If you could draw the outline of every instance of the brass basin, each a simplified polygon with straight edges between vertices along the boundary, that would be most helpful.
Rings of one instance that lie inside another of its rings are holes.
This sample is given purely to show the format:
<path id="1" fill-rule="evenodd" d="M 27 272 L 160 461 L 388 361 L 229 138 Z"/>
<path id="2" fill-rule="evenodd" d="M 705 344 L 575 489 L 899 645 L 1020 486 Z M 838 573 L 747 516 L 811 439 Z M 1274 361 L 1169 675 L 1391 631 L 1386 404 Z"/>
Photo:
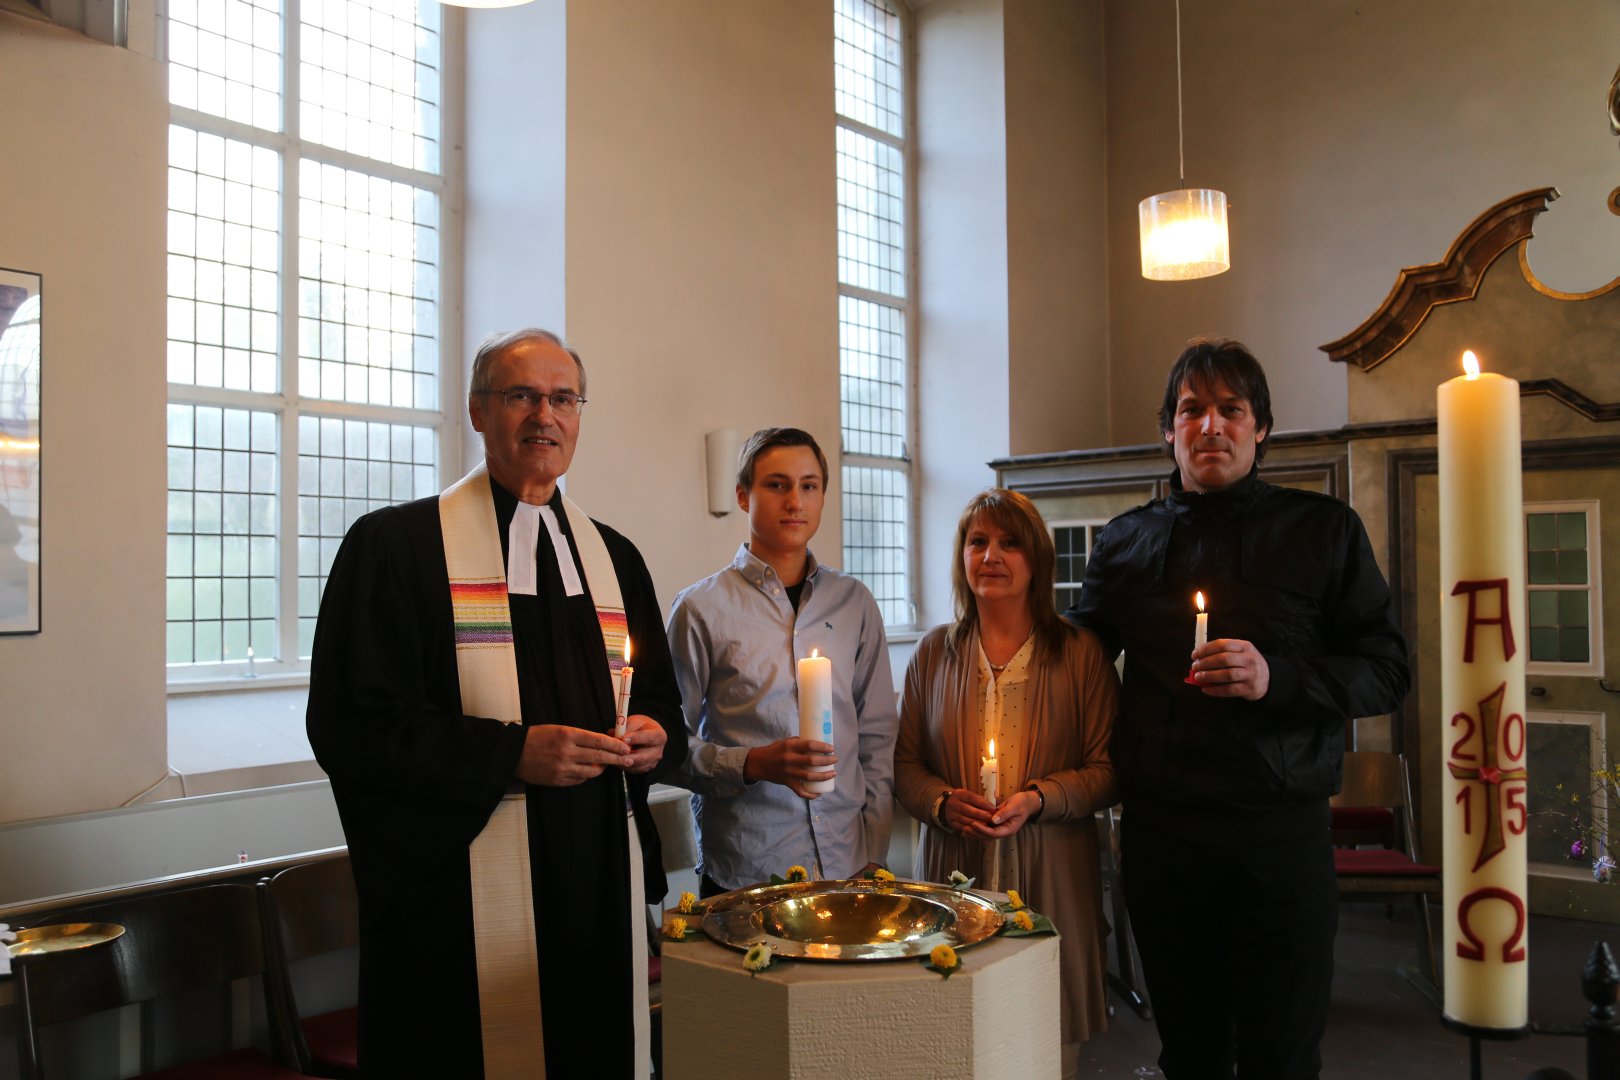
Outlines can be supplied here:
<path id="1" fill-rule="evenodd" d="M 53 953 L 84 949 L 109 943 L 124 933 L 124 926 L 108 923 L 60 923 L 25 929 L 16 931 L 16 940 L 7 947 L 13 959 L 25 959 Z"/>
<path id="2" fill-rule="evenodd" d="M 721 944 L 744 950 L 765 941 L 779 957 L 831 960 L 878 960 L 925 956 L 939 943 L 963 948 L 996 934 L 1004 919 L 992 902 L 972 893 L 924 882 L 897 882 L 887 885 L 863 881 L 819 881 L 743 889 L 711 899 L 702 927 L 709 936 Z"/>

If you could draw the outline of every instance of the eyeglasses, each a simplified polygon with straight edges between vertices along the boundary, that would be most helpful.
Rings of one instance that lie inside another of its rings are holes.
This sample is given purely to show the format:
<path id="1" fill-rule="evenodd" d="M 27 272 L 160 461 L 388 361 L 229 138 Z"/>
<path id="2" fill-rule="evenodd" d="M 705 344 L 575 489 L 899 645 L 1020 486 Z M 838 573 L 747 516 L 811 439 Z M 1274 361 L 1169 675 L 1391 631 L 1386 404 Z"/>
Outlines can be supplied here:
<path id="1" fill-rule="evenodd" d="M 508 409 L 515 411 L 531 411 L 537 408 L 542 400 L 549 402 L 552 412 L 559 415 L 576 415 L 587 399 L 572 391 L 560 391 L 545 393 L 534 388 L 525 386 L 516 386 L 505 389 L 484 389 L 473 392 L 499 395 Z"/>

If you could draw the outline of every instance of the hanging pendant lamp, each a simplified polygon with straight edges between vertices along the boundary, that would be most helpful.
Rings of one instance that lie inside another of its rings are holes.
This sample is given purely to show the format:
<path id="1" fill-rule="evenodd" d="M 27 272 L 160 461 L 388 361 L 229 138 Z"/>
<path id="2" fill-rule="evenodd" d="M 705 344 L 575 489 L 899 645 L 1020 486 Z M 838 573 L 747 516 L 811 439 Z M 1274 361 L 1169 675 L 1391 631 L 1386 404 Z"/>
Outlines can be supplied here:
<path id="1" fill-rule="evenodd" d="M 1214 189 L 1185 187 L 1185 174 L 1179 0 L 1175 6 L 1179 167 L 1183 187 L 1146 198 L 1139 203 L 1140 245 L 1143 277 L 1154 280 L 1188 280 L 1216 275 L 1230 269 L 1226 193 Z"/>

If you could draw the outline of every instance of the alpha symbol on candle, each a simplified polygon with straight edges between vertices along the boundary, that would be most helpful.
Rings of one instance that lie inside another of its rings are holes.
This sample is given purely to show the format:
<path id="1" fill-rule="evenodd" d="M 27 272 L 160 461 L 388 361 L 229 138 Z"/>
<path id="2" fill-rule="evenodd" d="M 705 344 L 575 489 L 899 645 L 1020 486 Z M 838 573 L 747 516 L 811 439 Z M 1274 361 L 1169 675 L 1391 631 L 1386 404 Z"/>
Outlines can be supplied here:
<path id="1" fill-rule="evenodd" d="M 1527 808 L 1523 800 L 1527 785 L 1509 785 L 1509 781 L 1527 781 L 1527 771 L 1522 764 L 1525 734 L 1523 717 L 1515 712 L 1502 721 L 1501 716 L 1506 687 L 1505 681 L 1489 696 L 1479 702 L 1479 729 L 1482 754 L 1479 758 L 1464 746 L 1471 741 L 1477 723 L 1472 715 L 1460 712 L 1451 718 L 1451 727 L 1464 726 L 1465 730 L 1453 745 L 1447 767 L 1454 779 L 1477 782 L 1482 789 L 1485 823 L 1478 853 L 1473 867 L 1475 871 L 1507 848 L 1503 832 L 1503 803 L 1520 814 L 1518 824 L 1508 822 L 1507 829 L 1517 835 L 1525 832 Z M 1464 833 L 1472 836 L 1472 785 L 1459 789 L 1457 800 L 1464 806 Z M 1517 746 L 1512 745 L 1515 730 L 1517 734 Z M 1503 767 L 1503 760 L 1513 764 Z M 1464 766 L 1459 761 L 1474 762 Z"/>
<path id="2" fill-rule="evenodd" d="M 1507 578 L 1470 581 L 1459 581 L 1452 590 L 1450 596 L 1467 595 L 1468 603 L 1462 660 L 1466 663 L 1474 663 L 1475 627 L 1483 625 L 1500 625 L 1502 630 L 1503 660 L 1511 660 L 1516 651 L 1512 629 L 1508 595 L 1509 582 Z M 1488 590 L 1496 590 L 1498 598 L 1498 614 L 1495 618 L 1480 616 L 1477 612 L 1477 594 Z"/>

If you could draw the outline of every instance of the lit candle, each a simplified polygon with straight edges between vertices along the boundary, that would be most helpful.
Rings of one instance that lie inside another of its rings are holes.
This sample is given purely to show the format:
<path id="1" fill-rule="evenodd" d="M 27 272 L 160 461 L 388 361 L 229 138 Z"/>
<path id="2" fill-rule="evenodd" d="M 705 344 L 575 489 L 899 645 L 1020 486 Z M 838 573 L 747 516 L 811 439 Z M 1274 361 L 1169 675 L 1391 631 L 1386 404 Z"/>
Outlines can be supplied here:
<path id="1" fill-rule="evenodd" d="M 630 665 L 631 653 L 631 640 L 626 636 L 624 651 L 624 662 L 619 674 L 614 735 L 622 740 L 626 735 L 628 714 L 634 668 Z"/>
<path id="2" fill-rule="evenodd" d="M 981 775 L 981 785 L 986 798 L 993 804 L 999 804 L 999 768 L 996 756 L 995 739 L 991 738 L 988 744 L 988 757 L 982 758 Z"/>
<path id="3" fill-rule="evenodd" d="M 248 669 L 245 677 L 252 678 L 256 677 L 254 665 L 254 650 L 250 644 L 247 648 L 247 663 Z"/>
<path id="4" fill-rule="evenodd" d="M 1195 601 L 1198 610 L 1195 619 L 1195 651 L 1204 647 L 1207 641 L 1208 614 L 1205 608 L 1204 594 L 1199 590 L 1195 595 Z"/>
<path id="5" fill-rule="evenodd" d="M 1442 745 L 1446 758 L 1439 804 L 1443 813 L 1444 1015 L 1463 1024 L 1492 1029 L 1521 1029 L 1528 1023 L 1525 665 L 1526 634 L 1519 383 L 1496 373 L 1480 374 L 1476 357 L 1469 351 L 1462 358 L 1467 373 L 1438 388 Z"/>
<path id="6" fill-rule="evenodd" d="M 832 667 L 830 658 L 820 656 L 818 650 L 812 650 L 811 656 L 797 660 L 797 675 L 799 710 L 799 734 L 801 738 L 835 745 L 832 718 Z M 815 794 L 834 791 L 835 780 L 805 782 L 804 789 Z"/>

